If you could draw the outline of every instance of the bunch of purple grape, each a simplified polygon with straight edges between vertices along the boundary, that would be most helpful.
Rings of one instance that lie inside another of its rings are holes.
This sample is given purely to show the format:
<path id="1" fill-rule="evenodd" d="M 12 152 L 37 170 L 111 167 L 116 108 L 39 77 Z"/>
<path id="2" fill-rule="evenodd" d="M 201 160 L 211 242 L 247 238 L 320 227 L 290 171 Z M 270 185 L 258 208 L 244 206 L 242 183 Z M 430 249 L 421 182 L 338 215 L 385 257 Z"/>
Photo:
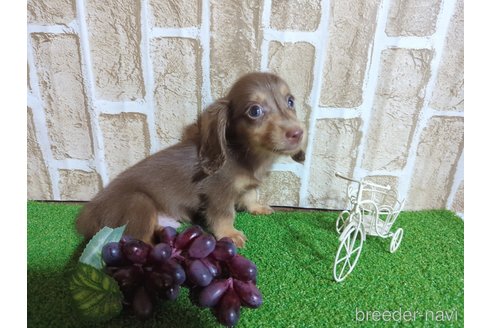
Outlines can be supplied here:
<path id="1" fill-rule="evenodd" d="M 226 326 L 235 326 L 239 320 L 241 306 L 256 308 L 262 304 L 262 296 L 256 285 L 257 269 L 255 264 L 237 253 L 236 247 L 230 238 L 223 238 L 217 241 L 214 236 L 205 232 L 198 226 L 192 226 L 178 234 L 174 228 L 166 227 L 158 231 L 156 238 L 158 243 L 152 246 L 144 242 L 124 235 L 119 242 L 112 242 L 105 245 L 102 250 L 102 258 L 106 264 L 105 271 L 117 281 L 124 296 L 124 306 L 132 309 L 137 317 L 144 319 L 149 318 L 158 299 L 177 300 L 181 286 L 189 288 L 191 301 L 197 306 L 211 308 L 212 312 L 220 323 Z"/>

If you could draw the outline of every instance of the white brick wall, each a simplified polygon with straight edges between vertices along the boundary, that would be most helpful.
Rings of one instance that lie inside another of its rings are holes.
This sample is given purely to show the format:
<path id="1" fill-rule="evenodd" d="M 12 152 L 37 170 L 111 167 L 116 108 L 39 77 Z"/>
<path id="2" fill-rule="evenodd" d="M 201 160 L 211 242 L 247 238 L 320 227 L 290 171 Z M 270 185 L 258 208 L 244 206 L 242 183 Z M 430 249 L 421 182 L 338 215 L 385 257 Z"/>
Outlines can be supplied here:
<path id="1" fill-rule="evenodd" d="M 202 109 L 223 93 L 238 76 L 252 70 L 274 71 L 286 79 L 299 100 L 301 117 L 307 123 L 309 140 L 305 165 L 284 158 L 275 165 L 273 174 L 261 193 L 261 198 L 277 205 L 329 208 L 343 207 L 343 184 L 333 178 L 333 169 L 358 177 L 373 174 L 388 180 L 408 199 L 407 209 L 447 207 L 458 212 L 463 212 L 463 0 L 369 0 L 364 2 L 341 0 L 303 0 L 288 2 L 272 0 L 237 2 L 208 0 L 163 2 L 155 0 L 56 1 L 30 0 L 28 4 L 28 80 L 29 134 L 28 197 L 32 199 L 87 200 L 120 171 L 143 157 L 177 141 L 182 127 L 193 120 Z M 425 188 L 429 172 L 436 172 L 432 188 Z M 291 190 L 275 193 L 273 186 L 279 183 Z M 432 145 L 440 145 L 440 151 L 433 151 Z"/>

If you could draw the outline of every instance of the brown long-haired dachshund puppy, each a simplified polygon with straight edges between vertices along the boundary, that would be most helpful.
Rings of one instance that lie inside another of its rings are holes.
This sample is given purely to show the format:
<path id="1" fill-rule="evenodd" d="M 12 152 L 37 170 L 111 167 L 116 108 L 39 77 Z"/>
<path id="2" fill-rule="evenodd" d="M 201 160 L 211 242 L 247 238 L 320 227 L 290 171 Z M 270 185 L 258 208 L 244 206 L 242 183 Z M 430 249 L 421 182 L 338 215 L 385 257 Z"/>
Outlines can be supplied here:
<path id="1" fill-rule="evenodd" d="M 244 234 L 234 228 L 235 211 L 237 207 L 255 214 L 268 214 L 273 212 L 269 206 L 260 205 L 257 201 L 257 188 L 266 176 L 276 158 L 281 155 L 288 155 L 299 161 L 303 161 L 304 126 L 296 117 L 294 98 L 286 82 L 276 75 L 268 73 L 250 73 L 240 78 L 232 87 L 227 96 L 214 102 L 202 113 L 197 122 L 185 129 L 182 142 L 154 154 L 121 173 L 91 200 L 82 210 L 76 222 L 77 230 L 87 238 L 91 237 L 104 226 L 115 227 L 127 224 L 125 233 L 149 243 L 153 242 L 154 232 L 160 227 L 159 218 L 165 217 L 202 225 L 218 238 L 229 237 L 240 247 L 244 246 L 246 239 Z"/>

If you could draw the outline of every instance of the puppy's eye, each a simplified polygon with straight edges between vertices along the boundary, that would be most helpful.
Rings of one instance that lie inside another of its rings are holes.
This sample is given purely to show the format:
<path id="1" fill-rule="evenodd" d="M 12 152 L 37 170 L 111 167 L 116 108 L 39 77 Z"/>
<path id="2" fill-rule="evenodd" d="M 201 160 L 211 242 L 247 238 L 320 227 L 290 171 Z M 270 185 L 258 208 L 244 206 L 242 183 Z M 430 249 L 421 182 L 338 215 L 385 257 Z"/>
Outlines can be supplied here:
<path id="1" fill-rule="evenodd" d="M 290 109 L 294 109 L 295 104 L 294 100 L 292 96 L 289 96 L 287 101 L 288 105 L 288 106 Z"/>
<path id="2" fill-rule="evenodd" d="M 247 113 L 250 118 L 256 119 L 260 117 L 264 114 L 264 111 L 262 107 L 258 105 L 254 105 L 249 108 Z"/>

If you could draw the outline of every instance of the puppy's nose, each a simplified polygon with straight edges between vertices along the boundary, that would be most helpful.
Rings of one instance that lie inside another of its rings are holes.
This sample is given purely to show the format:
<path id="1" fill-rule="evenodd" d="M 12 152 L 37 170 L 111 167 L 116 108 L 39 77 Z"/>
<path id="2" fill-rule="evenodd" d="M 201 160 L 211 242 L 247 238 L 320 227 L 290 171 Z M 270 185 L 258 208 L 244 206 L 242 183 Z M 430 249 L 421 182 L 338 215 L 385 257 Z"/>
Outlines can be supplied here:
<path id="1" fill-rule="evenodd" d="M 292 129 L 287 131 L 286 134 L 286 138 L 287 138 L 289 142 L 296 143 L 300 141 L 303 135 L 303 130 L 299 128 L 295 128 L 297 129 Z"/>

